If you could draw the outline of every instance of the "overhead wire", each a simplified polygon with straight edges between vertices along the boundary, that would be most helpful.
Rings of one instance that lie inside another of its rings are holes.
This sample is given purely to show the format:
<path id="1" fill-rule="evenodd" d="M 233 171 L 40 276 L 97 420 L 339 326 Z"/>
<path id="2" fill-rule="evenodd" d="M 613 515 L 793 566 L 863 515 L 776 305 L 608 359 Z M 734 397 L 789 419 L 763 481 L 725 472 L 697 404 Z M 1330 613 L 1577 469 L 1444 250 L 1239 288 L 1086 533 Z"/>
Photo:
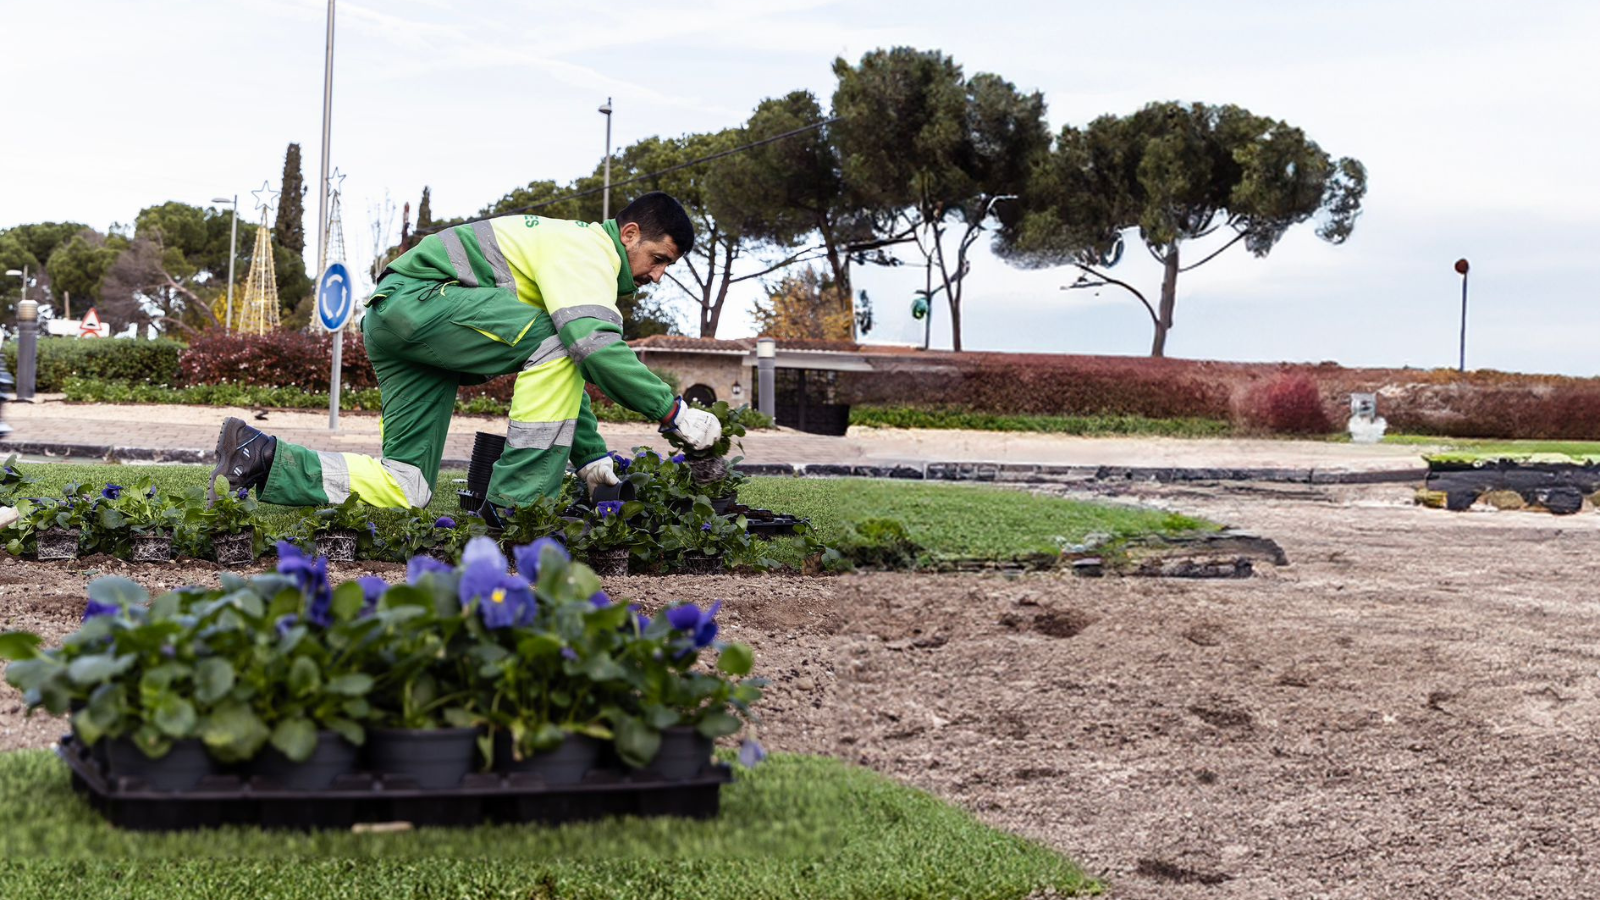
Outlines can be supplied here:
<path id="1" fill-rule="evenodd" d="M 675 165 L 650 173 L 611 183 L 609 187 L 613 189 L 657 178 L 670 173 L 709 162 L 805 133 L 840 121 L 841 117 L 835 116 L 775 135 Z M 497 216 L 529 213 L 549 206 L 603 192 L 608 186 L 604 185 L 514 209 L 496 211 L 493 215 Z M 412 232 L 415 237 L 430 234 L 451 226 L 438 226 L 425 229 L 418 229 Z M 457 224 L 467 224 L 478 219 L 469 219 Z"/>

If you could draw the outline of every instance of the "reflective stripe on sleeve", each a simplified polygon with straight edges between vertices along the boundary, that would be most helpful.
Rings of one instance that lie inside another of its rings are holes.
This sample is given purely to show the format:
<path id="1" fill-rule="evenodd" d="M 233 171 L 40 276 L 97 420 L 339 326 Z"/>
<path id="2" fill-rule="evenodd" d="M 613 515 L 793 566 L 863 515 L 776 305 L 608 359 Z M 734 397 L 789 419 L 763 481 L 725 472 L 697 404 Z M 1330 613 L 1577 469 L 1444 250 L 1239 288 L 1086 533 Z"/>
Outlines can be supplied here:
<path id="1" fill-rule="evenodd" d="M 606 346 L 616 343 L 621 340 L 621 335 L 614 332 L 601 332 L 597 331 L 575 342 L 570 349 L 569 355 L 575 364 L 581 366 L 588 356 Z"/>
<path id="2" fill-rule="evenodd" d="M 621 327 L 623 323 L 622 315 L 616 310 L 602 305 L 579 305 L 556 310 L 550 314 L 558 332 L 571 322 L 581 318 L 594 318 Z"/>

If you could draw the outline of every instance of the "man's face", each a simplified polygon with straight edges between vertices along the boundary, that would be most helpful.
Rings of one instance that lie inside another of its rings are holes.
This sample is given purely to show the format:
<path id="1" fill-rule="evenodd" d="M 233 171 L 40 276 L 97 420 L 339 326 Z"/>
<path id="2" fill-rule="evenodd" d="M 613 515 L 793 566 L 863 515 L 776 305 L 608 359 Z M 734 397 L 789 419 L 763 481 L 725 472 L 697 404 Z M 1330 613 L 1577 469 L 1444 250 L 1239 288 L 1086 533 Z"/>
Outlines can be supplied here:
<path id="1" fill-rule="evenodd" d="M 637 223 L 630 222 L 621 227 L 619 236 L 627 252 L 628 261 L 635 285 L 639 287 L 660 282 L 667 267 L 676 262 L 680 255 L 675 242 L 670 235 L 663 235 L 660 239 L 651 241 L 643 238 Z"/>

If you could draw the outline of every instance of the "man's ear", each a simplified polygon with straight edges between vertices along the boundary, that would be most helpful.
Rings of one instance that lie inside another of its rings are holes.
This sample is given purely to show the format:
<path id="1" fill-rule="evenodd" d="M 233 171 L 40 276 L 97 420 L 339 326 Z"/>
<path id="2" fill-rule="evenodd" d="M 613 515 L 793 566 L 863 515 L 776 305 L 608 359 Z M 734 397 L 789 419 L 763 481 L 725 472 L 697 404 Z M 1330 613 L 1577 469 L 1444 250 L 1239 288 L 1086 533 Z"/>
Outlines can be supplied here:
<path id="1" fill-rule="evenodd" d="M 629 222 L 620 226 L 619 232 L 619 236 L 625 246 L 630 247 L 640 239 L 641 233 L 638 223 L 634 222 Z"/>

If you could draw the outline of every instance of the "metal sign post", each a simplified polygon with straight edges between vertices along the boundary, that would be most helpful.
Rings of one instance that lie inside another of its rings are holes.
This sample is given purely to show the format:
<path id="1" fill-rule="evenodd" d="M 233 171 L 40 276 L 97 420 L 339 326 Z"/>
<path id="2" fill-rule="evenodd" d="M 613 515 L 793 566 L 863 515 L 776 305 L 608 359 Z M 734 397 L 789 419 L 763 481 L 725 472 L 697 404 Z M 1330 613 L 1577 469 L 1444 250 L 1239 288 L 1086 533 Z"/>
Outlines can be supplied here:
<path id="1" fill-rule="evenodd" d="M 335 12 L 335 0 L 329 0 L 327 12 L 325 70 L 323 100 L 317 231 L 318 267 L 322 268 L 326 264 L 327 238 L 328 167 L 329 163 Z M 330 430 L 338 430 L 340 373 L 342 358 L 342 334 L 337 333 L 349 318 L 348 308 L 336 324 L 330 324 L 328 315 L 323 311 L 325 291 L 335 267 L 342 273 L 341 281 L 345 295 L 349 296 L 349 278 L 342 265 L 335 264 L 323 272 L 318 292 L 318 311 L 325 328 L 336 333 L 332 353 L 332 367 L 330 381 Z"/>
<path id="2" fill-rule="evenodd" d="M 335 262 L 327 267 L 319 279 L 316 308 L 319 323 L 333 335 L 332 358 L 332 368 L 330 378 L 330 430 L 337 430 L 340 405 L 343 327 L 349 322 L 355 306 L 351 279 L 347 269 L 342 263 Z"/>

